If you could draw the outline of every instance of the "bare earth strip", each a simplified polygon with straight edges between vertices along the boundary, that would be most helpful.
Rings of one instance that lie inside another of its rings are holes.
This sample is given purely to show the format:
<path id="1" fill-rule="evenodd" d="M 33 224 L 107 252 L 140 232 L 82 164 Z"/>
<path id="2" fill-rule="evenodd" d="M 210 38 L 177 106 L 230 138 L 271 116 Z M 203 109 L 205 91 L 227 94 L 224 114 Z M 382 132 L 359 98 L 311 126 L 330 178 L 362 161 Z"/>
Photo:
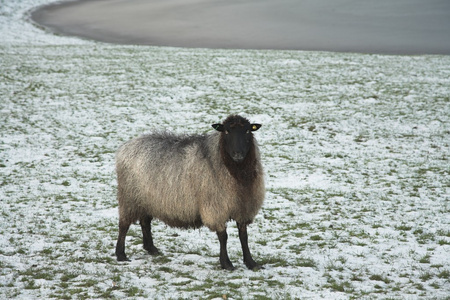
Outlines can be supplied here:
<path id="1" fill-rule="evenodd" d="M 113 0 L 63 2 L 43 7 L 33 12 L 32 19 L 37 23 L 49 28 L 53 31 L 67 35 L 72 35 L 112 43 L 186 47 L 262 49 L 314 50 L 396 54 L 450 54 L 450 40 L 447 35 L 450 30 L 450 0 L 398 0 L 394 2 L 387 0 L 374 1 L 370 0 L 357 1 L 341 0 L 261 0 L 257 1 L 243 0 Z"/>

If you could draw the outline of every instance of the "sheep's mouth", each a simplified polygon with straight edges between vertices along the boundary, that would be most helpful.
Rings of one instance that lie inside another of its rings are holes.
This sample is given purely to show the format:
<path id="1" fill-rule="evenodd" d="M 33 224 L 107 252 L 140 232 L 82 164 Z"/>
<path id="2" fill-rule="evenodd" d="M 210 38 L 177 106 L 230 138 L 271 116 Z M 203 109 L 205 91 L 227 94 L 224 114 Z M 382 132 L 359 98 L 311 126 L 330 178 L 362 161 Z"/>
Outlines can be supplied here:
<path id="1" fill-rule="evenodd" d="M 238 162 L 236 163 L 241 163 L 245 158 L 245 156 L 244 155 L 240 153 L 237 153 L 233 155 L 232 156 L 233 161 Z"/>

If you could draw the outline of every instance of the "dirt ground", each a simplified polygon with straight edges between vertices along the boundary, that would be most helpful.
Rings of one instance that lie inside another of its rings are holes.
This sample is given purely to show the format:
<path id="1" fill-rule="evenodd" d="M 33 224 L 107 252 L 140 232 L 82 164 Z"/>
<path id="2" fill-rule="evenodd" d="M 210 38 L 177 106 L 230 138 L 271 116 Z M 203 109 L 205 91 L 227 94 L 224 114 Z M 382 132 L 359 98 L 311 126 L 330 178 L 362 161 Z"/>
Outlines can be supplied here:
<path id="1" fill-rule="evenodd" d="M 32 13 L 32 20 L 56 32 L 112 43 L 186 47 L 264 49 L 314 50 L 398 54 L 450 54 L 450 40 L 447 35 L 450 30 L 450 0 L 398 0 L 394 2 L 387 0 L 364 0 L 360 1 L 340 0 L 262 0 L 256 1 L 238 0 L 99 0 L 93 1 L 83 0 L 55 4 L 38 9 Z"/>

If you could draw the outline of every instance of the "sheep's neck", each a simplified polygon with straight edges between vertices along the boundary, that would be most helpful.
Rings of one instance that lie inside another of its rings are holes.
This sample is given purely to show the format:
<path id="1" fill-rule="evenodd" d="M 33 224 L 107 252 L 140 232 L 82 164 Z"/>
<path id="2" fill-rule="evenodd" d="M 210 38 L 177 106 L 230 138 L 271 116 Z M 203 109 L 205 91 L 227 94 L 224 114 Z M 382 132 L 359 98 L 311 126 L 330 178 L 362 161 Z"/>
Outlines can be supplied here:
<path id="1" fill-rule="evenodd" d="M 253 144 L 247 155 L 243 161 L 239 163 L 235 162 L 225 150 L 223 146 L 221 148 L 221 154 L 224 164 L 232 177 L 236 179 L 237 183 L 242 186 L 248 187 L 252 185 L 255 180 L 257 176 L 256 167 L 256 163 L 255 150 Z"/>

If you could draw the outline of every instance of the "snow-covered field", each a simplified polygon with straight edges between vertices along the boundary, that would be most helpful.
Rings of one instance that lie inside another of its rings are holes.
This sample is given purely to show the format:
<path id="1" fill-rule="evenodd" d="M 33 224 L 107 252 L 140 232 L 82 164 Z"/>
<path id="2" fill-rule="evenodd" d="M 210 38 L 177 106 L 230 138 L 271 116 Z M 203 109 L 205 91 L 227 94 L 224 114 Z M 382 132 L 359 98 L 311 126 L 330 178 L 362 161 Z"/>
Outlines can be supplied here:
<path id="1" fill-rule="evenodd" d="M 111 45 L 51 35 L 26 22 L 27 10 L 50 0 L 0 1 L 0 298 L 38 299 L 55 298 L 122 298 L 199 299 L 223 298 L 273 299 L 422 298 L 449 299 L 450 288 L 450 56 L 393 56 L 287 51 L 256 51 L 187 49 Z M 114 254 L 118 219 L 115 195 L 114 152 L 121 143 L 140 134 L 162 128 L 182 133 L 209 132 L 210 124 L 223 120 L 229 113 L 239 113 L 264 126 L 255 134 L 261 146 L 266 174 L 267 194 L 263 209 L 249 229 L 250 246 L 256 260 L 264 264 L 266 269 L 253 272 L 246 269 L 241 260 L 241 252 L 235 224 L 229 223 L 229 252 L 237 270 L 230 272 L 221 270 L 218 260 L 219 245 L 215 234 L 206 229 L 181 231 L 154 221 L 155 242 L 164 255 L 151 257 L 142 250 L 140 226 L 132 226 L 126 243 L 131 263 L 117 263 Z"/>

